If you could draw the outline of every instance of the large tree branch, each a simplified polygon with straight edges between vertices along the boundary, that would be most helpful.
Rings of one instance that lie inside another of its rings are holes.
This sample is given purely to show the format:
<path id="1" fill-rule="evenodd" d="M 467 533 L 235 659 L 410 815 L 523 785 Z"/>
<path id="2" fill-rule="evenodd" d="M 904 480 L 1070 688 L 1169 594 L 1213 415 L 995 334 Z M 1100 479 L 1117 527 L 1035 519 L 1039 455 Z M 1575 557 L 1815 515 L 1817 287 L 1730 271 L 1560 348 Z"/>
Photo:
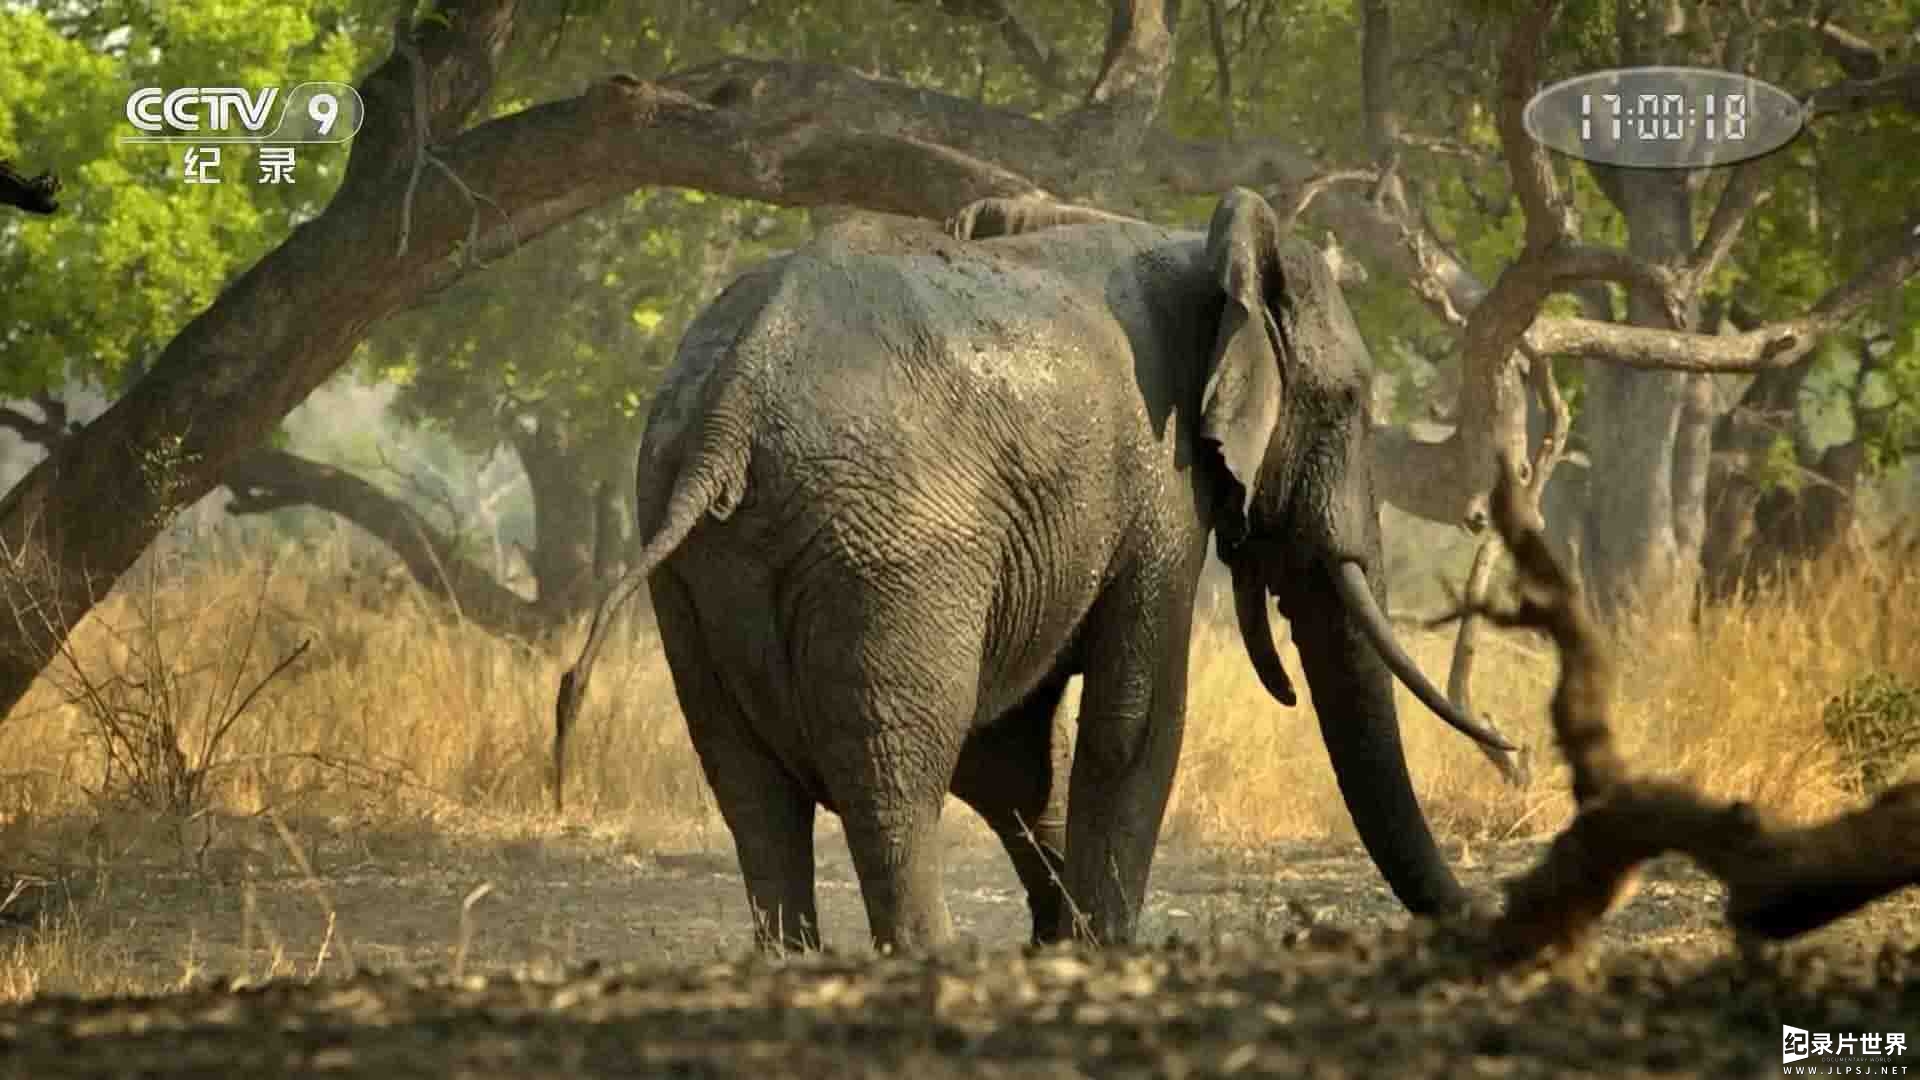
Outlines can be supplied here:
<path id="1" fill-rule="evenodd" d="M 1900 237 L 1862 271 L 1823 295 L 1804 316 L 1763 325 L 1743 332 L 1727 335 L 1680 332 L 1574 318 L 1538 319 L 1526 333 L 1527 344 L 1536 351 L 1594 357 L 1638 367 L 1717 373 L 1750 372 L 1795 364 L 1821 337 L 1843 327 L 1871 301 L 1920 272 L 1920 216 L 1903 225 Z"/>
<path id="2" fill-rule="evenodd" d="M 460 616 L 495 634 L 533 638 L 550 627 L 547 609 L 519 596 L 460 554 L 457 539 L 436 528 L 412 507 L 352 473 L 273 448 L 262 448 L 240 457 L 221 477 L 234 494 L 227 511 L 236 515 L 257 514 L 285 508 L 311 506 L 346 519 L 388 547 L 423 588 L 450 603 Z"/>
<path id="3" fill-rule="evenodd" d="M 1232 187 L 1296 190 L 1327 170 L 1297 143 L 1277 138 L 1242 138 L 1231 142 L 1182 139 L 1155 127 L 1137 153 L 1107 164 L 1120 173 L 1089 167 L 1086 147 L 1068 125 L 831 66 L 734 57 L 671 76 L 656 85 L 700 101 L 754 114 L 758 126 L 773 130 L 809 117 L 822 125 L 830 115 L 833 130 L 896 137 L 943 149 L 961 158 L 1015 169 L 1028 185 L 1066 199 L 1101 194 L 1106 201 L 1125 203 L 1128 190 L 1205 196 Z M 1404 222 L 1364 193 L 1334 189 L 1314 203 L 1315 214 L 1351 248 L 1407 277 L 1423 272 L 1405 243 Z M 1486 286 L 1460 261 L 1430 244 L 1431 277 L 1459 310 L 1468 310 L 1485 295 Z M 860 206 L 940 219 L 966 202 L 916 208 L 899 199 L 879 207 L 862 198 Z M 1012 184 L 1003 182 L 1000 190 L 981 190 L 982 195 L 1018 195 Z"/>
<path id="4" fill-rule="evenodd" d="M 1920 65 L 1911 65 L 1868 79 L 1851 79 L 1817 89 L 1803 99 L 1809 120 L 1836 113 L 1860 110 L 1890 104 L 1898 104 L 1910 110 L 1920 111 Z"/>
<path id="5" fill-rule="evenodd" d="M 1703 372 L 1750 372 L 1794 363 L 1813 343 L 1805 320 L 1775 323 L 1758 330 L 1732 335 L 1701 334 L 1570 317 L 1551 317 L 1536 320 L 1524 336 L 1529 347 L 1541 353 L 1599 359 L 1645 369 Z"/>

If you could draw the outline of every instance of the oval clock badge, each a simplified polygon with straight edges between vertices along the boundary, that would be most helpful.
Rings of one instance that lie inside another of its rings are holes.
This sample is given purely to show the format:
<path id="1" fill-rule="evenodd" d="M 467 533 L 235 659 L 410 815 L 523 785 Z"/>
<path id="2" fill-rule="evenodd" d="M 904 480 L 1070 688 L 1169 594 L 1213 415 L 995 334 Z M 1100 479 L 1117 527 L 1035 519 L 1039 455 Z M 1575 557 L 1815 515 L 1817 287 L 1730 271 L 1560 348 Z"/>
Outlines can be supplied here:
<path id="1" fill-rule="evenodd" d="M 1689 169 L 1729 165 L 1770 153 L 1789 144 L 1806 124 L 1806 109 L 1792 94 L 1765 81 L 1729 71 L 1679 66 L 1645 66 L 1602 70 L 1556 83 L 1537 92 L 1523 109 L 1523 125 L 1532 138 L 1552 149 L 1589 162 L 1629 167 Z"/>

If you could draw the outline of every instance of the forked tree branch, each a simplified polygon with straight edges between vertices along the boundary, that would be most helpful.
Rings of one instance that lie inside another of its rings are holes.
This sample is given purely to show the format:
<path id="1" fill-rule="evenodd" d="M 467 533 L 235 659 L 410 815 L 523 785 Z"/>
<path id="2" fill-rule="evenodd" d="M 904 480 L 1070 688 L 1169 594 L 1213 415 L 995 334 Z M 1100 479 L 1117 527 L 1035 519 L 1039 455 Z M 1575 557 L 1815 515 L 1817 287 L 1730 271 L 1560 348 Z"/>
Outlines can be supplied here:
<path id="1" fill-rule="evenodd" d="M 1225 23 L 1224 0 L 1206 0 L 1207 6 L 1209 37 L 1216 68 L 1215 85 L 1222 116 L 1222 123 L 1229 139 L 1234 138 L 1237 128 L 1234 110 L 1234 96 L 1232 74 L 1232 60 L 1229 50 Z"/>
<path id="2" fill-rule="evenodd" d="M 1897 104 L 1909 110 L 1920 111 L 1920 65 L 1911 65 L 1868 79 L 1852 79 L 1820 88 L 1803 98 L 1809 120 L 1835 113 L 1857 111 L 1882 105 Z"/>
<path id="3" fill-rule="evenodd" d="M 37 419 L 11 406 L 0 405 L 0 429 L 11 430 L 23 440 L 46 449 L 57 443 L 61 434 L 58 428 L 44 420 Z"/>
<path id="4" fill-rule="evenodd" d="M 939 8 L 950 16 L 973 19 L 988 23 L 998 31 L 1014 59 L 1041 88 L 1051 94 L 1057 94 L 1066 88 L 1060 55 L 1022 22 L 1003 0 L 938 0 Z"/>
<path id="5" fill-rule="evenodd" d="M 1783 826 L 1749 804 L 1711 801 L 1684 783 L 1636 775 L 1615 746 L 1611 729 L 1614 674 L 1609 648 L 1577 585 L 1555 559 L 1510 461 L 1503 461 L 1492 503 L 1494 523 L 1520 569 L 1517 604 L 1480 612 L 1499 625 L 1538 630 L 1556 643 L 1562 670 L 1550 707 L 1556 744 L 1569 765 L 1577 814 L 1536 867 L 1507 883 L 1507 906 L 1492 926 L 1492 940 L 1503 962 L 1523 962 L 1550 948 L 1572 950 L 1583 944 L 1600 919 L 1626 896 L 1644 862 L 1670 852 L 1683 853 L 1728 887 L 1727 917 L 1738 932 L 1781 940 L 1824 926 L 1893 891 L 1920 883 L 1920 850 L 1911 841 L 1920 831 L 1920 781 L 1887 790 L 1870 805 L 1813 826 Z"/>
<path id="6" fill-rule="evenodd" d="M 1835 61 L 1850 79 L 1870 79 L 1881 74 L 1883 62 L 1881 52 L 1865 39 L 1823 18 L 1815 27 L 1815 34 L 1823 52 Z"/>
<path id="7" fill-rule="evenodd" d="M 1572 235 L 1569 208 L 1555 181 L 1547 149 L 1527 132 L 1524 123 L 1524 107 L 1538 87 L 1540 58 L 1546 32 L 1560 8 L 1557 0 L 1539 0 L 1520 14 L 1510 31 L 1502 53 L 1496 110 L 1496 126 L 1516 195 L 1525 213 L 1525 252 L 1543 253 Z"/>
<path id="8" fill-rule="evenodd" d="M 1751 212 L 1771 197 L 1767 185 L 1774 177 L 1772 156 L 1746 161 L 1734 167 L 1715 205 L 1704 233 L 1695 251 L 1690 271 L 1689 291 L 1697 292 L 1719 268 L 1731 251 Z"/>
<path id="9" fill-rule="evenodd" d="M 49 171 L 30 178 L 14 169 L 10 161 L 0 159 L 0 205 L 10 205 L 36 214 L 49 215 L 58 211 L 59 204 L 56 197 L 61 188 L 59 178 Z"/>
<path id="10" fill-rule="evenodd" d="M 1906 222 L 1884 252 L 1859 273 L 1823 295 L 1803 317 L 1765 324 L 1739 334 L 1723 335 L 1646 328 L 1571 317 L 1538 318 L 1526 332 L 1525 342 L 1537 352 L 1600 358 L 1637 367 L 1709 373 L 1751 372 L 1794 364 L 1824 335 L 1840 329 L 1870 302 L 1920 272 L 1920 216 Z"/>

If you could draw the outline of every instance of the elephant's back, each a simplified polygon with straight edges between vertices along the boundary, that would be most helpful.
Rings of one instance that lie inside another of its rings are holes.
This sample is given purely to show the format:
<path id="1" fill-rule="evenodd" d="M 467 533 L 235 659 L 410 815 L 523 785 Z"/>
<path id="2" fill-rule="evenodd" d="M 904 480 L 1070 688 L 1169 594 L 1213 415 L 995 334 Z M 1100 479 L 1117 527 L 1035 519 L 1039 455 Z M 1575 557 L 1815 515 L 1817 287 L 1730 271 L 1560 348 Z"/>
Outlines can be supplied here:
<path id="1" fill-rule="evenodd" d="M 641 467 L 658 475 L 677 473 L 700 425 L 739 425 L 751 442 L 746 500 L 764 506 L 804 506 L 827 490 L 857 490 L 874 503 L 919 504 L 961 526 L 986 514 L 980 503 L 1011 487 L 1056 499 L 1062 505 L 1098 503 L 1160 463 L 1175 432 L 1168 415 L 1185 391 L 1170 359 L 1164 297 L 1146 296 L 1158 286 L 1142 261 L 1188 259 L 1163 229 L 1093 226 L 919 249 L 874 251 L 843 243 L 799 250 L 736 280 L 689 328 L 650 423 Z M 736 523 L 748 545 L 776 522 L 749 513 Z"/>
<path id="2" fill-rule="evenodd" d="M 975 243 L 930 254 L 798 253 L 784 266 L 779 283 L 738 347 L 771 409 L 798 423 L 889 427 L 907 437 L 938 430 L 954 433 L 975 422 L 1058 424 L 1073 416 L 1084 426 L 1100 401 L 1124 389 L 1115 376 L 1131 377 L 1132 343 L 1107 294 L 1084 275 L 994 252 Z"/>

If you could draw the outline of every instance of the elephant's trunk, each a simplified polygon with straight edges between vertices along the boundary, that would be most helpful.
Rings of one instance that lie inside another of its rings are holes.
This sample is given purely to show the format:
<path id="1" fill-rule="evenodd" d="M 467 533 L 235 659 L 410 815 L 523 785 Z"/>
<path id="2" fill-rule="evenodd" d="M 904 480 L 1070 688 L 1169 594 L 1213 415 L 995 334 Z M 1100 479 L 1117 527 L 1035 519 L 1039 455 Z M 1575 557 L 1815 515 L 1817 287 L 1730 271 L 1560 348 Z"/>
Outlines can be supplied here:
<path id="1" fill-rule="evenodd" d="M 1480 743 L 1496 750 L 1511 751 L 1517 748 L 1494 731 L 1469 717 L 1432 684 L 1395 638 L 1385 615 L 1376 601 L 1362 568 L 1356 562 L 1342 561 L 1334 574 L 1335 585 L 1345 609 L 1364 633 L 1387 667 L 1424 704 L 1452 727 Z"/>
<path id="2" fill-rule="evenodd" d="M 1297 704 L 1297 695 L 1285 670 L 1274 641 L 1268 611 L 1268 591 L 1256 572 L 1242 564 L 1231 568 L 1235 612 L 1241 637 L 1254 670 L 1269 693 L 1282 705 L 1291 706 Z"/>
<path id="3" fill-rule="evenodd" d="M 1324 593 L 1299 607 L 1305 617 L 1293 618 L 1293 638 L 1315 703 L 1322 734 L 1342 795 L 1365 848 L 1400 901 L 1415 915 L 1436 915 L 1464 908 L 1468 898 L 1443 859 L 1414 793 L 1401 742 L 1395 703 L 1394 676 L 1365 625 L 1366 614 L 1339 600 L 1338 573 L 1301 586 Z"/>

